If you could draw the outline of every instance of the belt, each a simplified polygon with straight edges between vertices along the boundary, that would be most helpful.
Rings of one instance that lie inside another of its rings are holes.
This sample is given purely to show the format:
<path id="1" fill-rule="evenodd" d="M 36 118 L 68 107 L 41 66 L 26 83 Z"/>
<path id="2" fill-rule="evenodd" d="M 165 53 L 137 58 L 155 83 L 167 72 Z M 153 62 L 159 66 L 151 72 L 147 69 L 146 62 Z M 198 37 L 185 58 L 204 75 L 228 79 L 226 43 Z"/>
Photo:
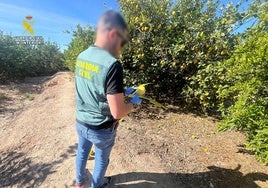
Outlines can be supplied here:
<path id="1" fill-rule="evenodd" d="M 76 120 L 78 123 L 83 125 L 87 127 L 88 128 L 95 130 L 107 129 L 113 126 L 117 126 L 118 122 L 118 120 L 108 121 L 101 124 L 97 126 L 94 126 L 83 122 L 77 119 Z"/>

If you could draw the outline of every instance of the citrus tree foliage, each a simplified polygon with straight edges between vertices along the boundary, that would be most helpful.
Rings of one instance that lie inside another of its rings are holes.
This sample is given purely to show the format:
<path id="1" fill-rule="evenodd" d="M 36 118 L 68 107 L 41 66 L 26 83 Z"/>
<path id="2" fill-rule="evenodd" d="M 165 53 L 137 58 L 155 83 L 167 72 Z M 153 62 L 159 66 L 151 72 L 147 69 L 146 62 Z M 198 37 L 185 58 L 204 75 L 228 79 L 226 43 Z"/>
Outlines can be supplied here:
<path id="1" fill-rule="evenodd" d="M 16 43 L 11 36 L 0 33 L 0 82 L 7 82 L 11 80 L 21 79 L 27 76 L 31 76 L 48 75 L 64 69 L 63 59 L 63 55 L 60 51 L 58 46 L 55 43 L 47 42 L 43 45 L 33 46 L 20 44 L 20 45 L 16 44 Z"/>
<path id="2" fill-rule="evenodd" d="M 244 13 L 238 13 L 239 5 L 234 5 L 230 3 L 225 6 L 220 6 L 218 2 L 210 0 L 182 0 L 177 2 L 166 0 L 119 0 L 120 6 L 129 26 L 130 33 L 129 37 L 130 41 L 122 56 L 122 60 L 125 70 L 127 76 L 125 82 L 129 85 L 136 85 L 139 83 L 153 83 L 149 86 L 153 87 L 153 91 L 157 98 L 174 101 L 179 99 L 183 99 L 191 104 L 201 105 L 206 108 L 214 107 L 216 103 L 216 99 L 217 83 L 211 82 L 213 79 L 210 74 L 206 69 L 210 66 L 229 58 L 232 54 L 234 47 L 237 43 L 237 36 L 232 32 L 236 27 L 243 22 Z"/>
<path id="3" fill-rule="evenodd" d="M 228 128 L 234 128 L 243 132 L 247 135 L 248 141 L 247 145 L 250 150 L 254 151 L 258 158 L 268 164 L 268 3 L 258 6 L 258 18 L 259 22 L 256 27 L 247 32 L 248 37 L 246 41 L 239 45 L 230 59 L 221 64 L 219 67 L 226 70 L 226 83 L 228 83 L 228 87 L 222 88 L 219 89 L 219 99 L 222 101 L 221 108 L 223 119 L 219 125 L 222 130 L 226 130 Z"/>
<path id="4" fill-rule="evenodd" d="M 72 31 L 72 37 L 73 36 L 72 40 L 68 46 L 67 50 L 64 51 L 64 55 L 65 61 L 66 66 L 72 71 L 74 71 L 76 58 L 79 54 L 80 53 L 89 47 L 89 45 L 93 44 L 94 39 L 95 35 L 95 30 L 89 26 L 88 26 L 84 28 L 79 25 L 77 25 L 77 27 L 75 31 Z M 69 33 L 71 33 L 70 31 L 66 31 Z"/>

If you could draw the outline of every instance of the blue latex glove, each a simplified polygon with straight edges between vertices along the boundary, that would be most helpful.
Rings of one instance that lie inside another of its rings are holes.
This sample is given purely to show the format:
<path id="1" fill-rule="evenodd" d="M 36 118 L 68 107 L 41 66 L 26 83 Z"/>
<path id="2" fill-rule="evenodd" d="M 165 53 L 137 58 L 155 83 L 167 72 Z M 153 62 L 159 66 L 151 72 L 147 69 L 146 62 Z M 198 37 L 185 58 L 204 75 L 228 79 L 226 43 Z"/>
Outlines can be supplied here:
<path id="1" fill-rule="evenodd" d="M 138 94 L 136 93 L 133 97 L 130 102 L 133 104 L 141 104 L 142 100 L 140 99 Z"/>
<path id="2" fill-rule="evenodd" d="M 125 95 L 128 96 L 133 93 L 136 89 L 135 87 L 130 87 L 126 89 L 125 90 Z"/>

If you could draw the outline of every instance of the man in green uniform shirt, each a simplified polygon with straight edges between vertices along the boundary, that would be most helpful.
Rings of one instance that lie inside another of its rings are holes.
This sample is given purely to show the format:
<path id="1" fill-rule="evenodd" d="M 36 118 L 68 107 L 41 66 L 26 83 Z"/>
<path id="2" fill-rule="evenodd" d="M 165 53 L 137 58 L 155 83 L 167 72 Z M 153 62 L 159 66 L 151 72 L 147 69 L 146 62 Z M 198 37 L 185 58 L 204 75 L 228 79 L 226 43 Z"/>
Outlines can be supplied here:
<path id="1" fill-rule="evenodd" d="M 90 47 L 79 55 L 76 62 L 75 78 L 76 94 L 76 127 L 78 135 L 78 147 L 76 159 L 76 187 L 84 187 L 85 170 L 88 154 L 93 144 L 95 145 L 95 162 L 92 180 L 92 187 L 97 188 L 106 187 L 110 181 L 110 177 L 104 177 L 108 166 L 110 153 L 114 144 L 116 133 L 116 129 L 118 125 L 118 120 L 131 112 L 134 104 L 141 101 L 133 101 L 130 103 L 125 103 L 124 97 L 123 80 L 123 69 L 121 64 L 116 58 L 119 54 L 127 40 L 128 31 L 127 26 L 122 16 L 117 12 L 110 10 L 103 14 L 99 20 L 97 27 L 97 34 L 95 44 Z"/>

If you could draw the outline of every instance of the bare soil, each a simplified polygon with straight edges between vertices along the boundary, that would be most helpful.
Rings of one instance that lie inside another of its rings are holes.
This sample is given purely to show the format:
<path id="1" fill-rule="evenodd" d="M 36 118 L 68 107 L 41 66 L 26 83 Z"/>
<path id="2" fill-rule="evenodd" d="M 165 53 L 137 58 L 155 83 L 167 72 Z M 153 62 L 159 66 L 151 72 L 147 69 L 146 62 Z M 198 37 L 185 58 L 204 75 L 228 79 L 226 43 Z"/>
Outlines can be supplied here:
<path id="1" fill-rule="evenodd" d="M 244 148 L 245 138 L 241 133 L 233 131 L 222 132 L 218 133 L 216 129 L 217 120 L 211 117 L 201 116 L 188 111 L 184 108 L 169 106 L 167 111 L 158 110 L 152 107 L 148 108 L 146 102 L 133 113 L 122 121 L 118 129 L 116 143 L 112 152 L 110 163 L 107 173 L 113 179 L 111 187 L 147 188 L 189 188 L 227 188 L 255 188 L 259 187 L 268 188 L 268 167 L 257 161 L 252 154 Z M 14 83 L 7 85 L 0 85 L 0 187 L 73 187 L 75 178 L 74 165 L 77 143 L 77 136 L 75 131 L 74 90 L 74 83 L 72 74 L 68 72 L 61 72 L 49 77 L 28 78 L 22 83 Z M 89 186 L 94 160 L 89 160 L 87 166 L 87 185 Z"/>

